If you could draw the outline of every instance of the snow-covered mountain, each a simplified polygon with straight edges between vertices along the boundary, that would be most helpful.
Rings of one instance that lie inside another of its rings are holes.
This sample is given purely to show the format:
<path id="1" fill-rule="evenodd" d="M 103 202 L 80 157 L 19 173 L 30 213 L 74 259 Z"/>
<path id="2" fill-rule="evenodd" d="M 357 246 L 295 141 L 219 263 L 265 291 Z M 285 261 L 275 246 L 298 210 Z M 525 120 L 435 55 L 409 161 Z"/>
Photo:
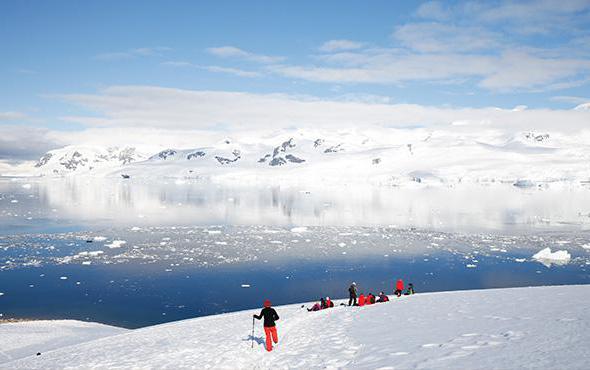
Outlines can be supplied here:
<path id="1" fill-rule="evenodd" d="M 97 146 L 83 145 L 71 145 L 63 148 L 49 151 L 40 158 L 34 166 L 33 172 L 40 175 L 61 175 L 74 173 L 78 174 L 91 172 L 96 169 L 113 168 L 122 166 L 146 159 L 145 155 L 141 154 L 133 147 L 110 147 L 106 148 Z"/>
<path id="2" fill-rule="evenodd" d="M 502 182 L 513 183 L 527 181 L 534 185 L 541 183 L 570 181 L 581 182 L 590 180 L 590 138 L 583 136 L 567 136 L 558 133 L 540 132 L 522 132 L 508 135 L 497 131 L 453 132 L 421 129 L 391 130 L 383 132 L 340 131 L 336 132 L 298 131 L 270 136 L 227 139 L 187 148 L 162 148 L 158 151 L 143 153 L 131 146 L 120 148 L 106 148 L 95 146 L 75 145 L 48 152 L 29 171 L 32 175 L 53 176 L 86 175 L 121 178 L 157 178 L 161 177 L 225 179 L 266 183 L 270 181 L 336 183 L 365 182 L 373 184 L 398 186 L 405 183 L 442 184 Z"/>

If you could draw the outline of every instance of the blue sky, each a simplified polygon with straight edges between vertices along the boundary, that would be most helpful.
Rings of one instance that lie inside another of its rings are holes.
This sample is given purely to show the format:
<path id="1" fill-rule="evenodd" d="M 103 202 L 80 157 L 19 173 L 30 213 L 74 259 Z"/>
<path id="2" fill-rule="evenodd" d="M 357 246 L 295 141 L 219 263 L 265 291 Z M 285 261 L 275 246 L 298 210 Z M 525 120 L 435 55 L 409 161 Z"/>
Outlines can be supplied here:
<path id="1" fill-rule="evenodd" d="M 405 1 L 89 1 L 0 1 L 0 37 L 3 52 L 0 61 L 0 128 L 25 127 L 25 133 L 81 131 L 98 126 L 127 124 L 120 120 L 108 121 L 119 113 L 121 102 L 106 98 L 113 87 L 134 86 L 175 89 L 157 97 L 136 88 L 116 93 L 140 99 L 174 99 L 174 91 L 242 92 L 257 97 L 267 94 L 283 94 L 292 99 L 311 99 L 391 104 L 408 103 L 426 107 L 483 108 L 493 106 L 509 109 L 523 104 L 532 109 L 569 109 L 590 100 L 590 1 L 564 0 L 560 1 L 471 1 L 467 2 Z M 196 128 L 216 127 L 226 118 L 196 123 Z M 0 156 L 7 156 L 13 147 L 6 141 L 0 141 Z M 103 117 L 105 122 L 89 120 Z"/>

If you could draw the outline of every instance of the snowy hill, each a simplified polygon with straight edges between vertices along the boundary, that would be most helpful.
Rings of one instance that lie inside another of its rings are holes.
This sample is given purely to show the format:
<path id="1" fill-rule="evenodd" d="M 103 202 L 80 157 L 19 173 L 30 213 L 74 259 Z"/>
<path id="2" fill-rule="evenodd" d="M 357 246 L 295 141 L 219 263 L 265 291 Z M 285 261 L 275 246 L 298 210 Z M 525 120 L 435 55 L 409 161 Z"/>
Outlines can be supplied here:
<path id="1" fill-rule="evenodd" d="M 105 148 L 97 146 L 79 145 L 72 145 L 63 148 L 50 151 L 45 154 L 34 164 L 34 168 L 32 172 L 38 175 L 61 175 L 73 173 L 77 174 L 90 172 L 97 169 L 111 168 L 118 167 L 134 162 L 145 159 L 145 156 L 141 154 L 133 147 L 111 147 Z"/>
<path id="2" fill-rule="evenodd" d="M 47 352 L 40 350 L 41 354 L 2 364 L 8 368 L 45 369 L 50 368 L 241 368 L 300 368 L 304 369 L 331 368 L 385 369 L 394 368 L 514 369 L 519 368 L 544 369 L 586 369 L 590 359 L 586 344 L 590 339 L 590 286 L 585 285 L 450 292 L 423 294 L 393 298 L 391 302 L 362 307 L 337 307 L 310 313 L 298 305 L 275 307 L 281 317 L 278 322 L 279 344 L 270 354 L 264 350 L 261 324 L 257 321 L 254 337 L 254 349 L 251 348 L 252 313 L 259 313 L 258 309 L 175 322 L 136 330 Z M 6 338 L 3 334 L 0 338 L 0 347 L 4 348 Z M 31 327 L 22 329 L 23 336 L 35 329 Z M 0 334 L 5 327 L 0 324 Z"/>
<path id="3" fill-rule="evenodd" d="M 128 331 L 127 329 L 119 328 L 96 323 L 92 323 L 70 320 L 57 320 L 53 321 L 37 321 L 8 323 L 0 324 L 0 368 L 3 363 L 30 356 L 40 352 L 45 352 L 64 347 L 94 340 L 123 333 Z"/>
<path id="4" fill-rule="evenodd" d="M 35 175 L 52 176 L 92 176 L 118 178 L 160 178 L 234 180 L 242 182 L 267 184 L 271 182 L 289 183 L 310 181 L 322 184 L 334 183 L 343 184 L 363 182 L 375 185 L 398 186 L 418 183 L 427 185 L 500 182 L 513 184 L 519 181 L 528 181 L 534 186 L 557 182 L 582 182 L 590 180 L 590 138 L 584 135 L 571 136 L 546 132 L 524 132 L 508 134 L 496 131 L 458 132 L 417 129 L 408 130 L 391 129 L 386 131 L 359 132 L 346 130 L 335 132 L 301 130 L 268 136 L 255 136 L 201 143 L 190 148 L 162 148 L 155 152 L 143 153 L 131 146 L 123 148 L 108 148 L 78 145 L 48 152 L 28 172 Z"/>

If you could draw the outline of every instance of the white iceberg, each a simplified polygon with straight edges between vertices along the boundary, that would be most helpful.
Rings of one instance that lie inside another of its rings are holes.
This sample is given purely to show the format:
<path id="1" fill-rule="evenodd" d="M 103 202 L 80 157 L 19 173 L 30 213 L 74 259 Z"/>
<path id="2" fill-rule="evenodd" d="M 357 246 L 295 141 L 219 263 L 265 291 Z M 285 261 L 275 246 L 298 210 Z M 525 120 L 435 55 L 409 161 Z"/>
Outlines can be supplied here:
<path id="1" fill-rule="evenodd" d="M 570 253 L 565 250 L 560 250 L 553 252 L 551 250 L 548 246 L 531 257 L 549 268 L 553 264 L 560 265 L 564 265 L 568 263 L 571 259 Z"/>

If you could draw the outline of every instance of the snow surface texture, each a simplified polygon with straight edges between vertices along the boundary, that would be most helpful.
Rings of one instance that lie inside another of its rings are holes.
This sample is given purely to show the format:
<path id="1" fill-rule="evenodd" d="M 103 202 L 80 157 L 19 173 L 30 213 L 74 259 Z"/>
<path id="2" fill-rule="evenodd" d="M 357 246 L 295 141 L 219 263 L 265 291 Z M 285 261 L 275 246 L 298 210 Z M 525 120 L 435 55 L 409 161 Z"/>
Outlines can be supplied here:
<path id="1" fill-rule="evenodd" d="M 297 305 L 276 307 L 281 318 L 278 322 L 279 345 L 269 354 L 264 349 L 261 322 L 256 323 L 253 350 L 251 344 L 252 316 L 258 309 L 175 322 L 131 331 L 126 333 L 53 351 L 4 364 L 8 368 L 193 368 L 290 368 L 423 369 L 445 368 L 462 369 L 510 369 L 523 368 L 546 369 L 587 369 L 590 358 L 586 345 L 590 339 L 590 286 L 558 286 L 548 287 L 446 292 L 392 298 L 392 302 L 362 307 L 341 307 L 338 300 L 335 308 L 311 313 Z"/>
<path id="2" fill-rule="evenodd" d="M 70 320 L 56 320 L 52 321 L 38 321 L 7 323 L 0 324 L 0 367 L 3 367 L 3 363 L 9 362 L 17 359 L 60 348 L 126 332 L 127 329 L 119 328 L 96 323 L 92 323 Z"/>
<path id="3" fill-rule="evenodd" d="M 83 174 L 97 177 L 132 178 L 160 178 L 232 180 L 242 183 L 297 182 L 312 179 L 322 184 L 329 182 L 333 184 L 367 182 L 374 185 L 399 186 L 409 184 L 446 184 L 507 182 L 519 187 L 532 187 L 555 182 L 572 182 L 586 184 L 590 176 L 590 168 L 586 165 L 590 159 L 589 139 L 586 134 L 570 136 L 554 132 L 526 132 L 508 133 L 492 130 L 479 130 L 471 132 L 418 129 L 408 130 L 393 129 L 384 131 L 322 131 L 300 130 L 273 136 L 222 140 L 217 142 L 204 142 L 193 148 L 163 148 L 158 152 L 139 150 L 133 147 L 119 148 L 106 148 L 84 145 L 75 145 L 51 151 L 25 169 L 3 171 L 1 175 L 66 176 Z"/>

